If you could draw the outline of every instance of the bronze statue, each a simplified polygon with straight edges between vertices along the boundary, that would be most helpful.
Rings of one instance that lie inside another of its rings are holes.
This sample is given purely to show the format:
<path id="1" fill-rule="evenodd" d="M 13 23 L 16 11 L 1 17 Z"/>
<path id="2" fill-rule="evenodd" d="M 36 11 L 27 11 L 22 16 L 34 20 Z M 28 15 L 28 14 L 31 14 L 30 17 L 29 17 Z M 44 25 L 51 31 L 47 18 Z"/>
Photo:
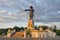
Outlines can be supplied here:
<path id="1" fill-rule="evenodd" d="M 33 19 L 34 13 L 33 15 L 34 10 L 32 6 L 30 6 L 30 9 L 25 9 L 25 11 L 30 11 L 29 17 L 31 18 L 29 19 Z"/>

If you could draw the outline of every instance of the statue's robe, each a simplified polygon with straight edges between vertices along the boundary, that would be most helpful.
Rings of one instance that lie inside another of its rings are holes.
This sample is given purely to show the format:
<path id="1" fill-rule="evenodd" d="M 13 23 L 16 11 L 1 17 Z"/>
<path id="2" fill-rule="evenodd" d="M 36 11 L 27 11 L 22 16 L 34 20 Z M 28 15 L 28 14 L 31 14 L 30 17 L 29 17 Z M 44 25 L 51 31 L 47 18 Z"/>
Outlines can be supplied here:
<path id="1" fill-rule="evenodd" d="M 34 9 L 33 8 L 31 9 L 27 9 L 24 11 L 30 11 L 29 18 L 32 19 L 33 19 L 34 13 L 33 15 Z"/>

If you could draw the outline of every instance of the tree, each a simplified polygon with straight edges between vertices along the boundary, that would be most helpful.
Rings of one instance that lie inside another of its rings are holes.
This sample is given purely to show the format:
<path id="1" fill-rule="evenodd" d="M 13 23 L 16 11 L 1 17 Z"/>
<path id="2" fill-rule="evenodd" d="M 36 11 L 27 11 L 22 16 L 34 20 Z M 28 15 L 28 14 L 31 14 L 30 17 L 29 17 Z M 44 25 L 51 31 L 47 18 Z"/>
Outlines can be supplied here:
<path id="1" fill-rule="evenodd" d="M 0 29 L 0 35 L 7 35 L 7 33 L 8 29 Z"/>
<path id="2" fill-rule="evenodd" d="M 54 27 L 53 31 L 56 32 L 57 31 L 56 26 L 55 24 Z"/>
<path id="3" fill-rule="evenodd" d="M 14 28 L 16 31 L 17 32 L 21 30 L 18 29 L 21 29 L 17 26 L 14 26 L 13 30 Z"/>
<path id="4" fill-rule="evenodd" d="M 27 37 L 31 37 L 31 33 L 29 29 L 28 29 L 26 33 Z"/>
<path id="5" fill-rule="evenodd" d="M 36 26 L 38 25 L 34 26 L 35 30 L 38 30 L 38 26 Z"/>
<path id="6" fill-rule="evenodd" d="M 41 27 L 44 29 L 42 30 L 45 30 L 49 27 L 44 25 L 43 26 L 39 26 L 38 29 Z"/>
<path id="7" fill-rule="evenodd" d="M 24 27 L 20 27 L 20 30 L 24 31 Z"/>
<path id="8" fill-rule="evenodd" d="M 27 29 L 27 27 L 23 28 L 26 29 Z"/>
<path id="9" fill-rule="evenodd" d="M 58 35 L 60 35 L 60 30 L 57 30 L 56 33 Z"/>

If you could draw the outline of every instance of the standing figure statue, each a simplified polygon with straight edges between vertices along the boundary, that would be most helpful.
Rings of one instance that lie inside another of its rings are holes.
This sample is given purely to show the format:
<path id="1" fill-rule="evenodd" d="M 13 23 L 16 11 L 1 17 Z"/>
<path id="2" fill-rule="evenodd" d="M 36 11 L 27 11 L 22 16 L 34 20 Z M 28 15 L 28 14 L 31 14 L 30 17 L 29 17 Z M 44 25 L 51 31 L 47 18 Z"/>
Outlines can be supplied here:
<path id="1" fill-rule="evenodd" d="M 29 18 L 33 20 L 34 13 L 33 15 L 34 11 L 33 6 L 30 6 L 30 9 L 25 9 L 25 11 L 30 11 Z"/>

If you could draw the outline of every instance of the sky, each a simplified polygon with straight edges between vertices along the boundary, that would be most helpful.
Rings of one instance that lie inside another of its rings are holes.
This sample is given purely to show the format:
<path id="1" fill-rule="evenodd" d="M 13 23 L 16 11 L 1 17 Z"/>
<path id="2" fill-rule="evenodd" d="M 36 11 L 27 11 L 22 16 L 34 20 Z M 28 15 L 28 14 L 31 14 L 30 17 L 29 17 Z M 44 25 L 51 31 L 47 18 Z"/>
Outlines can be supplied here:
<path id="1" fill-rule="evenodd" d="M 35 26 L 36 25 L 44 24 L 49 25 L 54 24 L 58 26 L 59 28 L 60 26 L 60 0 L 0 0 L 0 28 L 6 28 L 16 26 L 20 26 L 18 27 L 25 26 L 23 27 L 27 26 L 27 22 L 29 18 L 29 12 L 24 11 L 25 9 L 29 9 L 29 6 L 33 6 L 34 10 L 35 10 L 34 15 Z"/>

